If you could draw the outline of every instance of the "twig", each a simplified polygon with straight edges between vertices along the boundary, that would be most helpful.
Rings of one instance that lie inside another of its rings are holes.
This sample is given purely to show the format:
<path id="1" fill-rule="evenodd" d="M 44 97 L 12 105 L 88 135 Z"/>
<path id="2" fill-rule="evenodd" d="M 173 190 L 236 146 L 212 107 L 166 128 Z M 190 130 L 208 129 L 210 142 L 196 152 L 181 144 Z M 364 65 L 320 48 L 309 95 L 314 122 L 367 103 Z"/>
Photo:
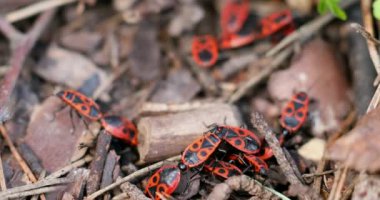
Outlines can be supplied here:
<path id="1" fill-rule="evenodd" d="M 265 139 L 268 144 L 272 150 L 274 155 L 282 170 L 288 181 L 293 185 L 299 187 L 305 187 L 299 179 L 298 179 L 293 170 L 297 170 L 299 169 L 294 169 L 292 168 L 283 151 L 280 144 L 275 135 L 273 131 L 269 126 L 260 113 L 256 112 L 254 112 L 251 116 L 251 122 L 253 125 L 261 134 L 265 136 Z M 309 195 L 310 194 L 298 194 L 304 199 L 311 199 Z"/>
<path id="2" fill-rule="evenodd" d="M 52 192 L 58 190 L 63 189 L 66 187 L 64 186 L 48 186 L 50 187 L 46 187 L 33 190 L 22 192 L 10 195 L 5 196 L 0 198 L 0 200 L 3 200 L 15 198 L 21 198 L 23 197 L 35 195 Z"/>
<path id="3" fill-rule="evenodd" d="M 362 12 L 364 25 L 365 29 L 369 34 L 370 35 L 374 35 L 373 25 L 372 14 L 372 0 L 362 0 L 361 3 Z M 370 42 L 370 40 L 367 40 L 367 43 L 370 56 L 376 70 L 379 75 L 380 71 L 380 59 L 378 51 L 377 51 L 375 43 Z"/>
<path id="4" fill-rule="evenodd" d="M 23 35 L 16 34 L 16 29 L 11 25 L 3 18 L 0 17 L 0 30 L 7 36 L 10 41 L 12 51 L 10 60 L 9 62 L 11 67 L 4 77 L 1 83 L 0 94 L 0 121 L 5 121 L 11 117 L 12 113 L 11 102 L 10 98 L 21 70 L 23 66 L 24 62 L 30 51 L 34 45 L 37 39 L 42 32 L 49 23 L 53 16 L 56 10 L 49 10 L 40 15 L 28 33 Z"/>
<path id="5" fill-rule="evenodd" d="M 287 46 L 299 40 L 306 40 L 323 27 L 335 18 L 332 14 L 329 13 L 318 17 L 310 22 L 302 26 L 291 34 L 289 35 L 285 38 L 273 48 L 269 51 L 267 52 L 265 56 L 267 57 L 271 57 L 278 53 Z M 342 8 L 346 8 L 358 2 L 358 0 L 350 0 L 348 1 L 343 1 L 342 6 Z"/>
<path id="6" fill-rule="evenodd" d="M 209 195 L 206 200 L 221 199 L 229 199 L 229 197 L 232 191 L 245 191 L 252 195 L 258 199 L 271 199 L 269 200 L 276 199 L 288 200 L 290 199 L 280 193 L 270 188 L 267 188 L 257 181 L 245 175 L 240 175 L 242 176 L 234 176 L 229 178 L 224 182 L 216 185 L 213 190 Z"/>
<path id="7" fill-rule="evenodd" d="M 8 22 L 13 23 L 32 16 L 47 10 L 61 6 L 78 1 L 76 0 L 44 0 L 46 1 L 41 1 L 25 7 L 15 11 L 13 11 L 5 15 L 5 18 Z"/>
<path id="8" fill-rule="evenodd" d="M 335 196 L 334 200 L 339 200 L 341 196 L 343 187 L 347 176 L 348 169 L 348 165 L 345 165 L 343 169 L 342 175 L 339 177 L 339 181 L 337 187 Z"/>
<path id="9" fill-rule="evenodd" d="M 73 179 L 71 178 L 57 178 L 59 179 L 55 179 L 45 180 L 39 181 L 35 183 L 17 187 L 9 189 L 3 192 L 0 192 L 0 197 L 4 197 L 22 192 L 33 190 L 49 186 L 65 184 L 72 182 L 73 182 Z"/>
<path id="10" fill-rule="evenodd" d="M 90 172 L 89 176 L 87 180 L 86 188 L 88 193 L 92 193 L 98 190 L 100 186 L 103 173 L 104 166 L 111 141 L 112 137 L 111 135 L 106 133 L 107 132 L 103 130 L 98 137 L 97 141 L 95 157 L 94 158 L 90 165 Z"/>
<path id="11" fill-rule="evenodd" d="M 149 198 L 144 195 L 144 194 L 139 188 L 132 184 L 128 182 L 124 183 L 120 186 L 120 187 L 123 192 L 122 194 L 126 195 L 126 197 L 122 198 L 122 196 L 119 197 L 119 199 L 128 199 L 145 200 L 149 200 Z M 117 199 L 118 198 L 114 197 L 113 200 Z"/>
<path id="12" fill-rule="evenodd" d="M 337 170 L 329 170 L 319 173 L 317 173 L 303 174 L 302 177 L 307 178 L 318 176 L 320 176 L 330 174 L 335 172 Z"/>
<path id="13" fill-rule="evenodd" d="M 373 37 L 368 31 L 364 29 L 364 27 L 357 23 L 351 23 L 350 26 L 352 28 L 359 33 L 365 38 L 369 41 L 378 46 L 379 44 L 380 46 L 380 41 Z"/>
<path id="14" fill-rule="evenodd" d="M 187 111 L 195 109 L 207 107 L 214 106 L 217 100 L 213 100 L 215 101 L 194 101 L 183 103 L 175 103 L 169 104 L 165 103 L 147 102 L 145 102 L 142 106 L 140 111 L 141 113 L 139 114 L 148 113 L 153 113 L 172 112 L 178 112 Z"/>
<path id="15" fill-rule="evenodd" d="M 267 66 L 257 75 L 248 80 L 239 86 L 237 90 L 229 97 L 228 101 L 229 103 L 233 103 L 240 99 L 242 97 L 253 87 L 259 83 L 265 78 L 270 75 L 273 71 L 280 67 L 283 62 L 290 56 L 293 50 L 293 48 L 292 47 L 288 47 L 288 48 L 281 52 L 279 55 L 275 56 L 269 65 Z"/>
<path id="16" fill-rule="evenodd" d="M 14 145 L 11 139 L 8 134 L 8 133 L 3 124 L 1 124 L 0 127 L 0 131 L 4 139 L 12 153 L 12 154 L 15 158 L 24 172 L 27 176 L 29 180 L 33 182 L 33 183 L 38 181 L 37 180 L 35 176 L 31 170 L 28 165 L 24 160 L 19 153 L 17 149 Z"/>
<path id="17" fill-rule="evenodd" d="M 92 161 L 93 157 L 91 156 L 87 156 L 83 158 L 74 162 L 74 163 L 69 164 L 69 165 L 62 168 L 53 173 L 46 177 L 44 178 L 47 179 L 52 179 L 57 178 L 61 176 L 62 176 L 67 173 L 73 169 L 77 168 L 84 165 L 85 164 L 91 161 Z"/>
<path id="18" fill-rule="evenodd" d="M 129 181 L 130 182 L 144 176 L 153 170 L 157 169 L 163 165 L 166 161 L 163 161 L 156 163 L 141 169 L 119 180 L 112 184 L 108 185 L 108 186 L 97 191 L 93 193 L 85 199 L 88 200 L 92 200 L 96 198 L 106 192 L 120 185 L 121 184 Z M 166 160 L 168 161 L 172 161 L 179 160 L 180 158 L 180 156 L 175 156 Z"/>
<path id="19" fill-rule="evenodd" d="M 6 182 L 3 169 L 3 164 L 1 156 L 1 152 L 0 154 L 0 186 L 2 191 L 8 190 L 7 189 Z"/>

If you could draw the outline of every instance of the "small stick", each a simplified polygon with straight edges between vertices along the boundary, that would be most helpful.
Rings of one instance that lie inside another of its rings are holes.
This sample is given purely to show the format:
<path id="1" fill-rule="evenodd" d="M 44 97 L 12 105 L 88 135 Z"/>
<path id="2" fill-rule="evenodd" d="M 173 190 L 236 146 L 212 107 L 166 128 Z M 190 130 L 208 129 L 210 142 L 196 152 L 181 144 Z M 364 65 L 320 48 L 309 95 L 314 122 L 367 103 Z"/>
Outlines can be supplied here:
<path id="1" fill-rule="evenodd" d="M 334 191 L 336 191 L 335 194 L 335 198 L 334 196 L 333 200 L 339 200 L 341 196 L 343 187 L 347 176 L 348 169 L 348 165 L 345 165 L 343 169 L 342 175 L 339 177 L 339 181 L 337 185 L 337 189 Z"/>
<path id="2" fill-rule="evenodd" d="M 352 28 L 359 33 L 366 39 L 374 44 L 378 46 L 380 45 L 380 41 L 373 37 L 371 33 L 369 33 L 366 29 L 365 31 L 364 27 L 357 23 L 351 23 L 350 26 Z"/>
<path id="3" fill-rule="evenodd" d="M 90 165 L 90 172 L 89 176 L 87 180 L 87 184 L 86 188 L 88 193 L 90 194 L 98 190 L 100 186 L 104 168 L 104 165 L 106 160 L 112 137 L 111 135 L 106 133 L 105 131 L 101 131 L 100 135 L 98 137 L 95 156 L 93 160 Z"/>
<path id="4" fill-rule="evenodd" d="M 302 177 L 307 178 L 318 176 L 321 176 L 333 173 L 337 170 L 329 170 L 319 173 L 317 173 L 303 174 Z"/>
<path id="5" fill-rule="evenodd" d="M 52 179 L 60 177 L 67 173 L 73 169 L 80 167 L 89 162 L 92 161 L 93 157 L 91 156 L 85 156 L 85 157 L 70 164 L 54 172 L 45 178 L 44 180 L 48 179 Z"/>
<path id="6" fill-rule="evenodd" d="M 33 190 L 49 186 L 65 184 L 72 182 L 73 182 L 73 179 L 71 178 L 57 178 L 59 179 L 54 179 L 44 180 L 31 184 L 21 186 L 9 189 L 3 192 L 0 192 L 0 196 L 2 197 L 4 196 L 11 195 L 26 191 Z"/>
<path id="7" fill-rule="evenodd" d="M 55 10 L 48 10 L 41 14 L 35 22 L 32 28 L 25 34 L 21 34 L 8 22 L 4 18 L 0 17 L 0 31 L 10 40 L 10 44 L 12 52 L 9 63 L 11 67 L 7 72 L 1 82 L 0 99 L 0 121 L 5 121 L 9 119 L 12 115 L 12 108 L 11 96 L 15 86 L 21 70 L 28 55 L 31 50 L 36 42 L 38 38 L 54 16 Z"/>
<path id="8" fill-rule="evenodd" d="M 40 174 L 38 181 L 39 181 L 43 180 L 46 175 L 46 171 L 44 169 Z M 38 195 L 34 195 L 31 199 L 32 200 L 38 200 L 39 195 L 38 197 Z"/>
<path id="9" fill-rule="evenodd" d="M 175 103 L 169 104 L 165 103 L 147 102 L 144 103 L 141 108 L 140 113 L 140 114 L 147 113 L 152 113 L 173 112 L 178 112 L 187 111 L 195 109 L 207 107 L 214 106 L 217 101 L 218 100 L 212 100 L 214 101 L 209 100 L 211 101 L 194 101 L 183 103 Z"/>
<path id="10" fill-rule="evenodd" d="M 331 13 L 327 13 L 327 14 L 320 16 L 316 18 L 310 22 L 302 26 L 292 33 L 285 38 L 279 43 L 269 51 L 267 52 L 265 56 L 267 57 L 271 57 L 278 53 L 287 46 L 299 40 L 305 40 L 310 37 L 335 18 Z M 346 8 L 358 2 L 358 0 L 350 0 L 348 1 L 344 1 L 342 4 L 342 8 Z"/>
<path id="11" fill-rule="evenodd" d="M 18 10 L 10 12 L 5 15 L 5 18 L 8 22 L 13 23 L 32 16 L 47 10 L 61 6 L 78 1 L 76 0 L 47 0 L 43 1 L 40 1 L 28 6 L 22 8 Z"/>
<path id="12" fill-rule="evenodd" d="M 15 158 L 24 172 L 26 174 L 30 181 L 34 183 L 37 182 L 37 179 L 31 170 L 28 165 L 21 156 L 17 149 L 14 145 L 10 137 L 9 136 L 7 131 L 3 124 L 1 124 L 0 127 L 0 131 L 12 153 L 12 154 Z"/>
<path id="13" fill-rule="evenodd" d="M 5 196 L 0 198 L 0 200 L 2 200 L 14 198 L 20 198 L 28 196 L 36 195 L 40 194 L 41 196 L 43 193 L 47 193 L 52 192 L 57 190 L 61 190 L 65 188 L 65 186 L 48 186 L 50 187 L 46 187 L 33 190 L 22 192 L 10 195 Z"/>
<path id="14" fill-rule="evenodd" d="M 273 71 L 280 67 L 283 62 L 290 56 L 293 51 L 293 47 L 289 47 L 283 51 L 278 55 L 270 62 L 269 66 L 265 66 L 265 68 L 257 75 L 251 78 L 239 86 L 237 90 L 229 97 L 228 101 L 229 103 L 233 103 L 237 101 L 241 98 L 252 88 L 259 83 L 265 78 L 269 76 Z"/>
<path id="15" fill-rule="evenodd" d="M 122 194 L 126 194 L 129 199 L 144 200 L 149 200 L 149 198 L 144 195 L 144 194 L 139 188 L 132 184 L 128 182 L 124 182 L 120 187 L 123 192 Z M 127 199 L 125 198 L 120 198 L 123 199 Z"/>
<path id="16" fill-rule="evenodd" d="M 1 156 L 1 153 L 0 155 L 0 186 L 2 191 L 8 190 L 7 189 L 6 182 L 3 169 L 3 164 Z"/>
<path id="17" fill-rule="evenodd" d="M 150 172 L 162 166 L 165 162 L 169 161 L 173 161 L 180 160 L 181 156 L 180 155 L 169 158 L 165 161 L 158 162 L 156 163 L 141 169 L 119 180 L 112 184 L 108 185 L 108 186 L 97 191 L 93 193 L 85 199 L 88 200 L 92 200 L 96 198 L 106 192 L 124 183 L 129 181 L 130 182 L 144 176 Z"/>
<path id="18" fill-rule="evenodd" d="M 294 171 L 292 170 L 297 170 L 299 169 L 294 169 L 292 168 L 283 151 L 278 140 L 277 139 L 273 131 L 269 126 L 260 113 L 256 112 L 254 112 L 251 116 L 251 122 L 256 129 L 263 135 L 265 136 L 265 139 L 268 144 L 272 150 L 274 155 L 282 170 L 288 181 L 293 185 L 303 187 L 307 187 L 302 184 L 302 183 L 297 177 Z M 307 194 L 298 194 L 304 199 L 311 199 L 309 195 Z"/>

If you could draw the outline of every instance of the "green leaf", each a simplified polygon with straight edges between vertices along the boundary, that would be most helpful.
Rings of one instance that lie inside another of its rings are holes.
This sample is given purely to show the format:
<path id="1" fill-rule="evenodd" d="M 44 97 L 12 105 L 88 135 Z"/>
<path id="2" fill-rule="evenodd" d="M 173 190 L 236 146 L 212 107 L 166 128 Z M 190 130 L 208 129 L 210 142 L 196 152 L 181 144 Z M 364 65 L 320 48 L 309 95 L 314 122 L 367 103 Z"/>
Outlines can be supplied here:
<path id="1" fill-rule="evenodd" d="M 347 16 L 344 10 L 341 9 L 339 5 L 340 0 L 320 0 L 317 8 L 319 13 L 322 14 L 326 13 L 328 9 L 333 15 L 334 15 L 340 19 L 342 20 L 346 20 L 347 18 Z"/>
<path id="2" fill-rule="evenodd" d="M 320 0 L 318 5 L 317 8 L 319 14 L 323 14 L 326 13 L 327 9 L 326 0 Z"/>
<path id="3" fill-rule="evenodd" d="M 380 0 L 375 0 L 373 3 L 372 8 L 373 6 L 373 11 L 374 17 L 378 20 L 380 20 Z"/>

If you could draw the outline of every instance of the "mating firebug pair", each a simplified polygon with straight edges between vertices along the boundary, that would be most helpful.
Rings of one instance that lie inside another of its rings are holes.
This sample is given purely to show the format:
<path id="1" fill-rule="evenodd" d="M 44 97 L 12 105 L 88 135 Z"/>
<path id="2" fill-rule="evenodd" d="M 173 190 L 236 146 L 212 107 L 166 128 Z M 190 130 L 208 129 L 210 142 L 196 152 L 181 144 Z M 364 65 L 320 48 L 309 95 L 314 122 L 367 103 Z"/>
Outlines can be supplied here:
<path id="1" fill-rule="evenodd" d="M 137 139 L 137 130 L 135 126 L 132 122 L 125 118 L 118 116 L 108 115 L 104 116 L 100 110 L 100 108 L 93 99 L 92 99 L 77 91 L 73 90 L 65 90 L 59 92 L 56 94 L 60 99 L 71 107 L 80 114 L 85 117 L 93 121 L 100 120 L 102 125 L 105 130 L 113 136 L 126 142 L 133 146 L 136 146 L 138 142 Z"/>

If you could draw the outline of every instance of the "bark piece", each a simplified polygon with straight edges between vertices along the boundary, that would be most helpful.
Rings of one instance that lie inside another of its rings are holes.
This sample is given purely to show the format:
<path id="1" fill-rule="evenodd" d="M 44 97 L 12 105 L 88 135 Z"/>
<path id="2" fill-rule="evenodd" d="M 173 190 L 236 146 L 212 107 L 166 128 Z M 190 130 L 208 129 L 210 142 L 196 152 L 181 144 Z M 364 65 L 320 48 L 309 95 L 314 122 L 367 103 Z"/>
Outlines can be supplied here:
<path id="1" fill-rule="evenodd" d="M 83 85 L 86 81 L 95 76 L 97 76 L 99 80 L 99 85 L 104 83 L 107 78 L 105 72 L 100 69 L 86 57 L 78 53 L 61 48 L 55 45 L 49 46 L 49 48 L 45 56 L 37 66 L 33 69 L 37 74 L 45 79 L 55 83 L 62 84 L 72 88 L 77 89 Z"/>
<path id="2" fill-rule="evenodd" d="M 98 47 L 102 40 L 102 36 L 98 33 L 94 32 L 80 31 L 80 32 L 64 34 L 60 39 L 61 44 L 65 47 L 74 50 L 79 51 L 85 53 L 89 53 L 93 51 Z"/>
<path id="3" fill-rule="evenodd" d="M 90 165 L 90 172 L 86 188 L 88 194 L 91 194 L 95 192 L 99 189 L 104 168 L 104 166 L 112 137 L 104 131 L 101 131 L 100 135 L 98 137 L 95 156 L 93 160 Z"/>
<path id="4" fill-rule="evenodd" d="M 84 195 L 84 191 L 85 185 L 89 176 L 89 171 L 88 169 L 80 168 L 79 169 L 73 170 L 73 171 L 69 173 L 68 177 L 75 177 L 75 182 L 71 183 L 65 191 L 65 193 L 62 198 L 63 199 L 68 199 L 66 200 L 73 199 L 83 199 Z"/>
<path id="5" fill-rule="evenodd" d="M 166 81 L 161 82 L 158 86 L 158 89 L 154 93 L 151 99 L 153 102 L 168 103 L 180 103 L 187 102 L 190 100 L 200 91 L 201 87 L 198 82 L 194 79 L 189 71 L 184 69 L 179 70 L 171 71 Z"/>
<path id="6" fill-rule="evenodd" d="M 54 171 L 68 164 L 73 153 L 76 147 L 76 142 L 85 129 L 84 121 L 80 119 L 74 114 L 71 120 L 70 111 L 71 108 L 67 107 L 61 110 L 59 109 L 63 104 L 58 97 L 52 96 L 44 101 L 39 107 L 36 107 L 31 117 L 27 130 L 27 134 L 24 139 L 25 143 L 29 146 L 41 161 L 43 168 L 50 172 Z M 72 128 L 74 124 L 75 129 Z"/>
<path id="7" fill-rule="evenodd" d="M 139 142 L 138 149 L 140 157 L 140 162 L 144 163 L 148 163 L 164 159 L 179 154 L 192 141 L 203 134 L 203 133 L 209 129 L 204 125 L 210 125 L 214 123 L 220 124 L 224 124 L 224 122 L 229 125 L 236 126 L 242 125 L 241 117 L 239 112 L 236 107 L 226 104 L 215 104 L 209 107 L 178 113 L 159 116 L 148 117 L 144 117 L 137 123 L 139 134 Z"/>

